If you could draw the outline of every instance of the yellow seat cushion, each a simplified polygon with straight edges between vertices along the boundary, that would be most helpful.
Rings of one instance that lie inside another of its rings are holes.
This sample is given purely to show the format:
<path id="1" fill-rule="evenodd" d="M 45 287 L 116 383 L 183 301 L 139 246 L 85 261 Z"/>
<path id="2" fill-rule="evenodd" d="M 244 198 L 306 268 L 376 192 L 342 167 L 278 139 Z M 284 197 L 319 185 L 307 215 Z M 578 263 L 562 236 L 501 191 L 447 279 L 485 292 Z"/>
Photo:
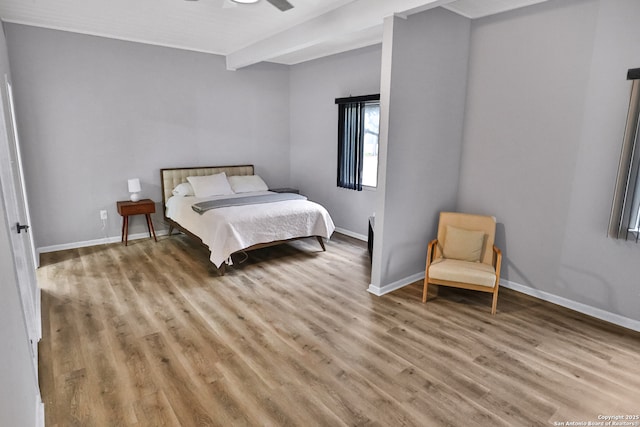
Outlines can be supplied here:
<path id="1" fill-rule="evenodd" d="M 460 260 L 440 258 L 436 260 L 429 266 L 428 273 L 429 278 L 433 279 L 450 281 L 467 283 L 494 288 L 496 280 L 496 275 L 494 267 L 483 263 L 462 261 Z"/>

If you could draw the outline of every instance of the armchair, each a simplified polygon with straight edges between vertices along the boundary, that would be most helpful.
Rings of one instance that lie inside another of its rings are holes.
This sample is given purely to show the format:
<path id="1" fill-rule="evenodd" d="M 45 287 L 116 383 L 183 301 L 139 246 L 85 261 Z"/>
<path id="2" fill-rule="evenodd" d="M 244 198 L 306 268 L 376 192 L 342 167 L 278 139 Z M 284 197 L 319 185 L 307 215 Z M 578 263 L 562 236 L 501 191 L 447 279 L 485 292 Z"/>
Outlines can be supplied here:
<path id="1" fill-rule="evenodd" d="M 493 299 L 491 311 L 492 316 L 496 313 L 502 255 L 500 250 L 494 245 L 496 222 L 495 217 L 448 212 L 440 212 L 437 238 L 429 243 L 427 253 L 422 303 L 427 302 L 428 284 L 454 287 L 492 293 Z"/>

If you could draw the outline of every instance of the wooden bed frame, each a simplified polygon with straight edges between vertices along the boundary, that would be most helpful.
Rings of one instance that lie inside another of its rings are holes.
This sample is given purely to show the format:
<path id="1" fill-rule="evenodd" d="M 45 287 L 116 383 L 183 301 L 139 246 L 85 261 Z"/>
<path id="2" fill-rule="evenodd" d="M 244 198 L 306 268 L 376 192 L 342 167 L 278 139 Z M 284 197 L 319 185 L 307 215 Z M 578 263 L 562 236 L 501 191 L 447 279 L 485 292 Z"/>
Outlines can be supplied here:
<path id="1" fill-rule="evenodd" d="M 241 175 L 254 175 L 254 165 L 232 165 L 230 166 L 183 167 L 173 168 L 164 168 L 160 170 L 162 191 L 162 204 L 164 221 L 169 224 L 169 230 L 168 235 L 172 235 L 173 229 L 177 229 L 192 238 L 197 242 L 208 249 L 199 237 L 173 220 L 166 216 L 166 204 L 168 200 L 172 195 L 172 190 L 178 185 L 187 181 L 187 177 L 192 176 L 205 176 L 225 172 L 226 176 Z M 285 240 L 281 240 L 257 244 L 241 250 L 237 252 L 244 252 L 281 244 L 301 239 L 316 237 L 323 251 L 327 251 L 322 236 L 305 236 Z M 226 263 L 225 261 L 218 269 L 221 275 L 224 275 Z"/>

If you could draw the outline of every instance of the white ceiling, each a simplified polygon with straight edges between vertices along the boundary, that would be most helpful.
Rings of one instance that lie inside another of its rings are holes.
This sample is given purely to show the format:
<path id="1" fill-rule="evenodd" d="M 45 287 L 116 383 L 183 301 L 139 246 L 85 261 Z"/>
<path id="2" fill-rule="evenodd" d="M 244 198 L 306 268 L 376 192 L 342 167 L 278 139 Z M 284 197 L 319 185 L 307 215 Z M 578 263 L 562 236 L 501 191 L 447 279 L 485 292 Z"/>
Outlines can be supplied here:
<path id="1" fill-rule="evenodd" d="M 383 18 L 393 15 L 407 16 L 433 7 L 442 6 L 454 12 L 472 19 L 542 2 L 547 0 L 288 0 L 296 7 L 283 13 L 264 0 L 252 5 L 239 5 L 227 0 L 0 0 L 0 17 L 3 21 L 196 51 L 224 55 L 227 59 L 227 68 L 236 69 L 263 61 L 275 62 L 290 65 L 336 53 L 382 42 Z"/>

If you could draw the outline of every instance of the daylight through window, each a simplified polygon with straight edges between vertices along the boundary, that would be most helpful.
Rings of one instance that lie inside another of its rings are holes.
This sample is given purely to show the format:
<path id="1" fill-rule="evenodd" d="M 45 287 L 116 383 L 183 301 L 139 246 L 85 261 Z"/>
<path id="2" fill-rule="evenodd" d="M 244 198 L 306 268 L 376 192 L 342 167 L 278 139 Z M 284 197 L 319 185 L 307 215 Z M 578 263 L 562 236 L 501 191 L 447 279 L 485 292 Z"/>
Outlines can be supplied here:
<path id="1" fill-rule="evenodd" d="M 379 101 L 374 103 L 365 104 L 364 111 L 364 119 L 365 123 L 364 130 L 364 138 L 362 186 L 377 187 L 378 156 L 379 126 L 380 108 Z"/>

